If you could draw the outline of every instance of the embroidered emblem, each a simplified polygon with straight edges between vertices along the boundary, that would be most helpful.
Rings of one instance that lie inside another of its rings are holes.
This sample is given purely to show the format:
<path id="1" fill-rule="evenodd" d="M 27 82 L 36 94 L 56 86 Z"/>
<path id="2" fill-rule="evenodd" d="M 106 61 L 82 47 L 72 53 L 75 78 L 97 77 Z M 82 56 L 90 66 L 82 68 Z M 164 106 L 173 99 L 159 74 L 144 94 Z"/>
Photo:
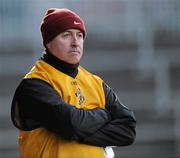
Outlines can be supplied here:
<path id="1" fill-rule="evenodd" d="M 84 101 L 85 99 L 81 92 L 80 88 L 78 88 L 75 94 L 79 101 L 79 105 L 81 105 Z"/>
<path id="2" fill-rule="evenodd" d="M 74 24 L 77 25 L 82 24 L 80 22 L 74 21 Z"/>
<path id="3" fill-rule="evenodd" d="M 77 82 L 75 81 L 71 81 L 71 85 L 77 85 Z"/>

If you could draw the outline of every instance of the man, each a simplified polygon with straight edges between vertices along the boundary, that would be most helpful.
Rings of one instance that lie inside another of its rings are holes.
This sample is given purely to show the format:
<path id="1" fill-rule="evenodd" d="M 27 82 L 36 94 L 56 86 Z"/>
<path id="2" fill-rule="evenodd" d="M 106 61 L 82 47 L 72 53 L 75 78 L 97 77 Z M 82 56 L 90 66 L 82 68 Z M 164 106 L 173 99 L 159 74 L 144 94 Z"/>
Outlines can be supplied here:
<path id="1" fill-rule="evenodd" d="M 79 63 L 83 53 L 83 46 L 86 33 L 84 22 L 77 14 L 72 11 L 65 8 L 61 9 L 55 8 L 51 8 L 46 11 L 41 24 L 41 30 L 43 42 L 45 49 L 43 56 L 37 61 L 32 69 L 27 73 L 15 92 L 12 104 L 11 115 L 13 123 L 19 130 L 19 145 L 21 158 L 98 158 L 113 157 L 113 150 L 108 146 L 123 146 L 133 144 L 135 137 L 135 127 L 136 121 L 133 113 L 125 106 L 120 103 L 116 95 L 113 91 L 102 79 L 97 76 L 92 74 L 80 66 Z"/>

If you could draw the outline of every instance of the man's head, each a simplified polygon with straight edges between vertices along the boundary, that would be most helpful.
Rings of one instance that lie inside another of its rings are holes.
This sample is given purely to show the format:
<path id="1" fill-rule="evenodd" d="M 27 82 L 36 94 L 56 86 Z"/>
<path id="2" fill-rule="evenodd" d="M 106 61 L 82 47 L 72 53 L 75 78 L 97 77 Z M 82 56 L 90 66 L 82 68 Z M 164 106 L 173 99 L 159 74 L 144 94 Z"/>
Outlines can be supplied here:
<path id="1" fill-rule="evenodd" d="M 42 36 L 43 42 L 44 47 L 47 47 L 52 53 L 54 55 L 62 60 L 71 64 L 74 64 L 78 62 L 81 58 L 83 51 L 83 44 L 86 33 L 85 28 L 84 22 L 83 21 L 77 14 L 70 10 L 65 8 L 61 9 L 55 8 L 51 8 L 46 11 L 46 12 L 44 16 L 40 27 Z"/>
<path id="2" fill-rule="evenodd" d="M 46 48 L 46 44 L 48 43 L 60 33 L 68 29 L 78 29 L 82 31 L 84 38 L 86 34 L 85 25 L 83 21 L 80 17 L 79 15 L 78 15 L 74 12 L 68 9 L 64 8 L 61 9 L 57 8 L 51 8 L 47 10 L 42 20 L 41 25 L 40 27 L 43 41 L 43 44 Z"/>

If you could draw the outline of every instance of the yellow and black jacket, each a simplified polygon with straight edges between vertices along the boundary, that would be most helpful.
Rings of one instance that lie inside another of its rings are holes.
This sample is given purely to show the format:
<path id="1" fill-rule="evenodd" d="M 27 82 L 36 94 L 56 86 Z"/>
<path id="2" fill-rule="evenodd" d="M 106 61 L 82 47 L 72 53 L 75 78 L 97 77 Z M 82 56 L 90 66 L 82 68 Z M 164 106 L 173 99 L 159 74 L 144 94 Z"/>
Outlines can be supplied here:
<path id="1" fill-rule="evenodd" d="M 74 65 L 68 64 L 58 59 L 48 52 L 41 59 L 37 61 L 34 67 L 26 75 L 18 87 L 16 91 L 12 102 L 11 117 L 14 124 L 19 130 L 19 142 L 20 154 L 22 158 L 100 158 L 104 157 L 103 147 L 110 146 L 122 146 L 132 144 L 135 137 L 135 127 L 136 121 L 133 113 L 126 107 L 120 103 L 115 93 L 97 76 L 92 74 L 77 64 Z"/>

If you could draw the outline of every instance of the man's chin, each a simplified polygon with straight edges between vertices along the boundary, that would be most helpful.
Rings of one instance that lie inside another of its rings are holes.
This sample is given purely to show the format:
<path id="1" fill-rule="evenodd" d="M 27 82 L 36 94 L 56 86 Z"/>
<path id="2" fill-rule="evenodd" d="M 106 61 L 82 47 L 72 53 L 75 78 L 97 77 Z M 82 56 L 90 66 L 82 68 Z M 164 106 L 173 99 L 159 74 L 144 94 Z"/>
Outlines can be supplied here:
<path id="1" fill-rule="evenodd" d="M 73 60 L 71 61 L 67 62 L 70 64 L 78 64 L 80 60 Z"/>

